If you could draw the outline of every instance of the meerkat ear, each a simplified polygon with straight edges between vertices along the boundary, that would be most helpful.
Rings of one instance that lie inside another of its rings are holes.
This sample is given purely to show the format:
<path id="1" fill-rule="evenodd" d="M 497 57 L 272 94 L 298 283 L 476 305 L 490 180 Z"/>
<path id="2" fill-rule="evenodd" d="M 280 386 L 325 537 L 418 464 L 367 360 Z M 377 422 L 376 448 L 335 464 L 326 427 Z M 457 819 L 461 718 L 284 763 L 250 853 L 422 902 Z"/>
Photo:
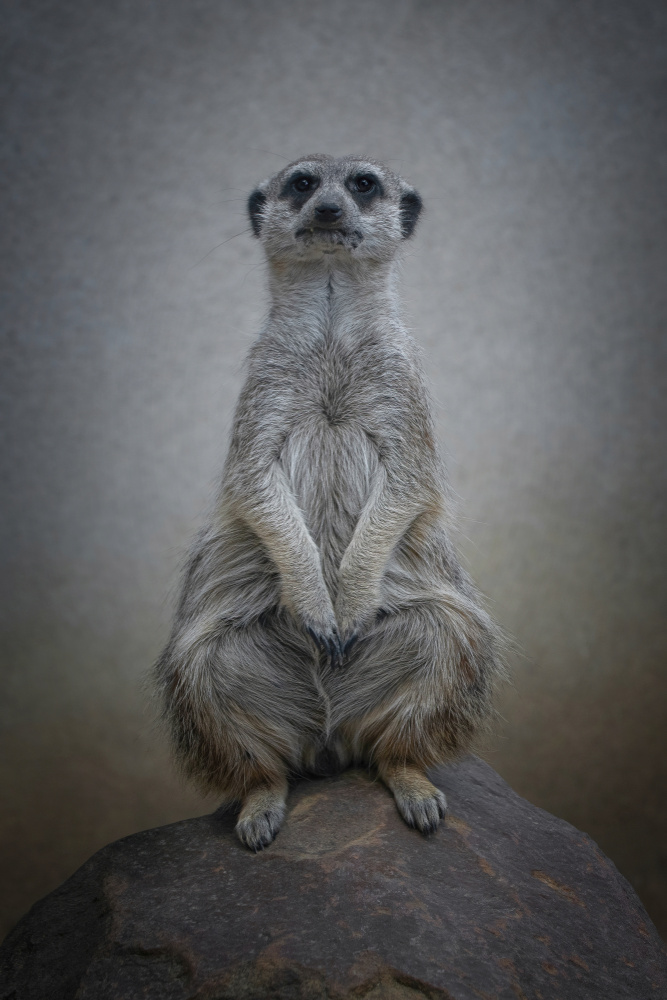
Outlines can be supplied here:
<path id="1" fill-rule="evenodd" d="M 266 202 L 266 195 L 258 188 L 250 194 L 247 205 L 250 222 L 255 236 L 259 237 L 261 233 L 262 218 L 263 214 L 262 209 Z"/>
<path id="2" fill-rule="evenodd" d="M 404 238 L 409 238 L 413 232 L 422 209 L 422 201 L 417 191 L 411 188 L 406 188 L 400 199 L 400 214 L 402 234 Z"/>

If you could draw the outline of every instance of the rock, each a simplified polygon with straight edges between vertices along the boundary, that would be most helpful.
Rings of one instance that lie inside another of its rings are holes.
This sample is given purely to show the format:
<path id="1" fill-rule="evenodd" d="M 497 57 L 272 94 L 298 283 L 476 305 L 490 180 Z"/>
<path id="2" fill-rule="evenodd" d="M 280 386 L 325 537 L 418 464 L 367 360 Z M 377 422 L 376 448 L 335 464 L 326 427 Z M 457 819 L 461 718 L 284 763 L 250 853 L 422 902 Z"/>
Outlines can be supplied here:
<path id="1" fill-rule="evenodd" d="M 667 998 L 667 956 L 656 931 L 632 889 L 589 837 L 520 798 L 481 760 L 473 757 L 431 775 L 448 796 L 451 812 L 437 834 L 428 840 L 402 823 L 387 789 L 361 772 L 299 784 L 290 794 L 288 818 L 275 843 L 255 856 L 240 845 L 233 834 L 234 816 L 219 813 L 134 835 L 102 849 L 56 891 L 34 906 L 0 950 L 3 1000 L 187 1000 L 256 1000 L 263 997 L 297 1000 L 355 997 L 371 1000 L 454 1000 L 550 1000 Z"/>

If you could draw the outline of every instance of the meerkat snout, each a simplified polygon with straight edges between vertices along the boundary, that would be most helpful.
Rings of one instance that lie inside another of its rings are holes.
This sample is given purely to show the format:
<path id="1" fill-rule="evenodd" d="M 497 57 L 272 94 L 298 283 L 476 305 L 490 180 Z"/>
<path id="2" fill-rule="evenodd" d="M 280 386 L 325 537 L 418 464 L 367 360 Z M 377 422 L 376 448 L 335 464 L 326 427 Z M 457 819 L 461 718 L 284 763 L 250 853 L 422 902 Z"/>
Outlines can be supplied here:
<path id="1" fill-rule="evenodd" d="M 343 214 L 343 209 L 336 204 L 330 203 L 329 202 L 316 206 L 314 213 L 318 222 L 330 223 L 337 222 Z"/>

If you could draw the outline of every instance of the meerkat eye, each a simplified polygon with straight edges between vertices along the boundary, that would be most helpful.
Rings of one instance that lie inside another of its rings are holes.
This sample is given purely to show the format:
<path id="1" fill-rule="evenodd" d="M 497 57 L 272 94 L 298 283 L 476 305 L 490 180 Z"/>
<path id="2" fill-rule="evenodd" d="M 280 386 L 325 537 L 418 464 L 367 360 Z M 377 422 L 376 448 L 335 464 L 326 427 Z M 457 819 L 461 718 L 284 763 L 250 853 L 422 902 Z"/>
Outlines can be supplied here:
<path id="1" fill-rule="evenodd" d="M 300 193 L 303 193 L 314 190 L 317 186 L 318 182 L 315 178 L 307 176 L 302 176 L 297 178 L 293 182 L 293 186 L 296 191 Z"/>
<path id="2" fill-rule="evenodd" d="M 358 192 L 366 194 L 371 192 L 376 186 L 375 180 L 372 176 L 364 175 L 354 178 L 354 184 Z"/>

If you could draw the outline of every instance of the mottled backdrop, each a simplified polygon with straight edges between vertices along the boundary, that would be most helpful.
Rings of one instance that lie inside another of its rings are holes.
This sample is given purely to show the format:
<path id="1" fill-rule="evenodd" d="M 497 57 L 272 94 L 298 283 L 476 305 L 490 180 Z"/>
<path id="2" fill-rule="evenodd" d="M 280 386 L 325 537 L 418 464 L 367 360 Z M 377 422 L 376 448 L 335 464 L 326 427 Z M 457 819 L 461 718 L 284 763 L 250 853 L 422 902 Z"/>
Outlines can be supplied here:
<path id="1" fill-rule="evenodd" d="M 425 197 L 425 215 L 405 261 L 406 317 L 425 349 L 460 514 L 460 547 L 499 620 L 516 639 L 512 686 L 503 694 L 501 723 L 487 757 L 520 793 L 592 834 L 633 883 L 663 931 L 667 925 L 665 400 L 667 285 L 667 7 L 658 0 L 238 0 L 7 0 L 3 5 L 4 202 L 2 227 L 3 599 L 3 916 L 6 927 L 103 844 L 127 833 L 214 808 L 175 778 L 145 692 L 145 675 L 166 637 L 178 566 L 209 498 L 224 454 L 243 358 L 266 310 L 263 264 L 244 217 L 245 196 L 257 181 L 304 151 L 367 152 L 410 178 Z"/>

